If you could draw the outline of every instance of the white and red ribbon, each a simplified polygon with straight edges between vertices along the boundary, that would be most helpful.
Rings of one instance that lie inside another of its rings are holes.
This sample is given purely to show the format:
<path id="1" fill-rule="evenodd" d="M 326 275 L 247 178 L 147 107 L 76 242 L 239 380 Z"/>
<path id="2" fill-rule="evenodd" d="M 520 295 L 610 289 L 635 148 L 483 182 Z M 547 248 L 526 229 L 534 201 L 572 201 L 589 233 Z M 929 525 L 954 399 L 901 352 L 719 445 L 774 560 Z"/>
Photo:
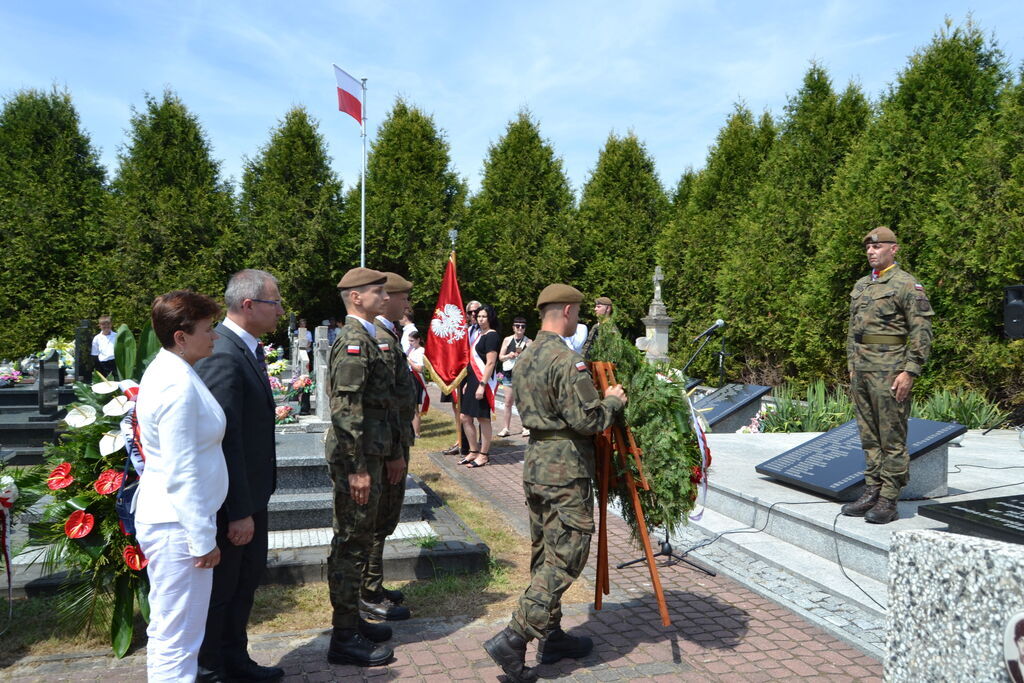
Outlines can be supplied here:
<path id="1" fill-rule="evenodd" d="M 3 475 L 0 479 L 0 553 L 2 551 L 7 579 L 8 605 L 12 611 L 13 606 L 13 569 L 11 561 L 11 518 L 14 502 L 18 499 L 19 492 L 12 477 Z M 10 610 L 8 625 L 0 635 L 9 628 L 13 612 Z"/>
<path id="2" fill-rule="evenodd" d="M 470 341 L 470 365 L 479 383 L 484 385 L 485 389 L 485 397 L 487 401 L 491 412 L 495 411 L 495 391 L 497 383 L 496 373 L 492 371 L 491 376 L 485 384 L 483 381 L 483 374 L 486 367 L 486 362 L 478 353 L 476 347 L 475 340 Z"/>
<path id="3" fill-rule="evenodd" d="M 691 513 L 689 517 L 691 521 L 700 521 L 703 515 L 708 487 L 708 467 L 710 460 L 710 450 L 697 412 L 688 394 L 687 399 L 693 429 L 697 440 L 697 444 L 701 454 L 699 502 L 697 504 L 700 509 L 696 512 Z"/>

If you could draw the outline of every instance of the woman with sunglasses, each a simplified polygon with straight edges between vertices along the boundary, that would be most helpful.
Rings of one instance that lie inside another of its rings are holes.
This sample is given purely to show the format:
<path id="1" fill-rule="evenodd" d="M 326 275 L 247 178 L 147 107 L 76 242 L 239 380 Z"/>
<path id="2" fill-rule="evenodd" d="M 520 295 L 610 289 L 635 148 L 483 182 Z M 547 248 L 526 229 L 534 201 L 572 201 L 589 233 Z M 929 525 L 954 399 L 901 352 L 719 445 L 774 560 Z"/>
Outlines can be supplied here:
<path id="1" fill-rule="evenodd" d="M 510 435 L 512 411 L 515 403 L 515 398 L 512 387 L 512 376 L 516 360 L 532 340 L 525 336 L 526 326 L 526 319 L 520 315 L 513 320 L 513 334 L 505 338 L 501 345 L 501 351 L 498 358 L 502 365 L 502 382 L 504 399 L 504 428 L 496 435 L 500 437 L 506 437 Z M 522 437 L 529 437 L 529 432 L 525 427 L 522 431 Z"/>

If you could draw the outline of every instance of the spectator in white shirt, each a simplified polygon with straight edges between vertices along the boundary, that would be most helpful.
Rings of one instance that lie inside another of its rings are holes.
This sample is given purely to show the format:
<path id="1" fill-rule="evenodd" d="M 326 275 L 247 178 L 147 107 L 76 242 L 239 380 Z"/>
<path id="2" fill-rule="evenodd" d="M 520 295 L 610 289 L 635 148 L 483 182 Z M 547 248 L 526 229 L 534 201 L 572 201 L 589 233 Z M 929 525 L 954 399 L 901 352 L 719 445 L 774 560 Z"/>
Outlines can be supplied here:
<path id="1" fill-rule="evenodd" d="M 571 336 L 561 337 L 569 347 L 578 353 L 582 353 L 582 349 L 588 335 L 588 329 L 586 325 L 578 322 L 575 334 Z"/>
<path id="2" fill-rule="evenodd" d="M 114 358 L 114 345 L 117 333 L 112 330 L 112 320 L 110 315 L 103 315 L 98 320 L 100 331 L 92 340 L 91 355 L 94 369 L 109 378 L 114 378 L 116 370 Z"/>

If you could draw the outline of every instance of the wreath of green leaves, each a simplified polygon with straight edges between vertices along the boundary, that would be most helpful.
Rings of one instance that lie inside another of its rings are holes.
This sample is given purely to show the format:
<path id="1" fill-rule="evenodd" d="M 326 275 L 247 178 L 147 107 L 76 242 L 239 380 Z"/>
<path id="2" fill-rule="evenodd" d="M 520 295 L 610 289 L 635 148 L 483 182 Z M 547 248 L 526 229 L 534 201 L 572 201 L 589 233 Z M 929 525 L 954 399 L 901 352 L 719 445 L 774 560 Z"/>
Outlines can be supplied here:
<path id="1" fill-rule="evenodd" d="M 638 446 L 643 451 L 642 464 L 650 490 L 642 490 L 637 479 L 637 489 L 648 529 L 659 528 L 669 535 L 687 523 L 698 493 L 701 456 L 691 424 L 690 411 L 683 384 L 674 378 L 674 373 L 666 366 L 655 366 L 647 363 L 642 352 L 622 336 L 614 326 L 604 323 L 591 349 L 591 359 L 613 363 L 617 381 L 622 384 L 628 398 L 623 420 L 631 429 Z M 617 501 L 635 543 L 639 540 L 639 530 L 630 495 L 625 486 L 624 474 L 616 461 L 621 487 L 610 491 L 611 501 Z M 627 462 L 635 478 L 638 474 L 632 457 Z"/>

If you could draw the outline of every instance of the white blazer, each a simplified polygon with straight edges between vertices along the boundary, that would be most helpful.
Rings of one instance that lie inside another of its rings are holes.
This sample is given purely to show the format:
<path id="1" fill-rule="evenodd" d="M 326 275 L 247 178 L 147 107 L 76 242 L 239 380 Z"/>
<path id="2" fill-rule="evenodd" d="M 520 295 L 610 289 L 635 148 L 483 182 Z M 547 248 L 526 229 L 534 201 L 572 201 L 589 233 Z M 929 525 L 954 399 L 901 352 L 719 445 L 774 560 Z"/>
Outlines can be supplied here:
<path id="1" fill-rule="evenodd" d="M 228 473 L 221 445 L 226 425 L 225 413 L 195 371 L 182 357 L 162 348 L 146 370 L 140 384 L 136 407 L 145 464 L 135 499 L 135 521 L 147 524 L 179 522 L 184 528 L 190 554 L 195 557 L 207 554 L 216 547 L 216 514 L 225 499 L 228 489 Z"/>

